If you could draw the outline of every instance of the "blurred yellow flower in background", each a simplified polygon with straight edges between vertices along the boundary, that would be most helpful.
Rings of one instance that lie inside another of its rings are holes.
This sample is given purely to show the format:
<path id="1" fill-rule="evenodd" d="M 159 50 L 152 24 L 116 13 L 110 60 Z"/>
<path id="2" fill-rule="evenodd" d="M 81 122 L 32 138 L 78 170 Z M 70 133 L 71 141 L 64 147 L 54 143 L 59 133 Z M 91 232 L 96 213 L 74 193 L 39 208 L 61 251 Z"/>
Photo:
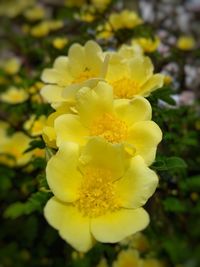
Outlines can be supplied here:
<path id="1" fill-rule="evenodd" d="M 46 122 L 47 119 L 45 115 L 41 115 L 40 117 L 36 118 L 36 115 L 31 115 L 31 116 L 24 124 L 24 129 L 29 132 L 31 136 L 37 136 L 42 134 L 44 126 L 45 126 Z"/>
<path id="2" fill-rule="evenodd" d="M 65 37 L 55 37 L 57 38 L 53 39 L 52 44 L 54 47 L 55 48 L 59 50 L 64 48 L 68 42 L 68 39 Z"/>
<path id="3" fill-rule="evenodd" d="M 14 57 L 12 58 L 11 58 L 1 62 L 1 67 L 7 74 L 12 75 L 16 74 L 20 70 L 21 64 L 20 60 L 18 58 Z"/>
<path id="4" fill-rule="evenodd" d="M 48 35 L 51 31 L 55 31 L 63 27 L 63 21 L 59 20 L 46 20 L 37 24 L 30 29 L 30 34 L 35 37 L 38 38 L 40 38 Z"/>
<path id="5" fill-rule="evenodd" d="M 72 245 L 75 249 L 85 252 L 89 250 L 93 245 L 95 239 L 101 242 L 115 243 L 130 235 L 139 231 L 146 227 L 149 221 L 149 217 L 145 210 L 141 207 L 154 192 L 158 182 L 157 175 L 147 167 L 143 160 L 140 156 L 133 157 L 130 161 L 126 160 L 124 153 L 120 145 L 111 145 L 97 138 L 92 138 L 80 153 L 79 147 L 76 143 L 62 142 L 56 155 L 52 156 L 47 165 L 46 173 L 48 183 L 55 197 L 51 198 L 47 203 L 44 212 L 46 218 L 50 225 L 57 229 L 62 238 Z"/>
<path id="6" fill-rule="evenodd" d="M 23 12 L 26 8 L 32 6 L 34 4 L 35 0 L 1 0 L 0 7 L 0 16 L 7 16 L 11 18 L 12 18 L 18 15 Z"/>
<path id="7" fill-rule="evenodd" d="M 196 45 L 196 43 L 195 39 L 191 36 L 180 36 L 177 41 L 177 44 L 176 44 L 179 49 L 187 51 L 194 49 Z"/>
<path id="8" fill-rule="evenodd" d="M 160 39 L 157 37 L 153 38 L 155 39 L 140 37 L 142 38 L 136 38 L 132 39 L 132 44 L 139 44 L 143 50 L 145 52 L 150 53 L 156 51 L 160 44 Z"/>
<path id="9" fill-rule="evenodd" d="M 138 251 L 130 249 L 126 250 L 124 250 L 120 251 L 117 257 L 117 259 L 112 265 L 112 267 L 143 267 L 143 263 L 139 256 L 139 255 Z"/>
<path id="10" fill-rule="evenodd" d="M 38 6 L 35 6 L 26 10 L 24 13 L 24 17 L 25 16 L 27 20 L 32 21 L 40 20 L 44 18 L 45 16 L 45 10 L 42 6 L 36 5 Z"/>
<path id="11" fill-rule="evenodd" d="M 3 93 L 0 94 L 0 100 L 7 103 L 12 104 L 19 104 L 24 102 L 28 99 L 29 95 L 26 90 L 22 89 L 19 89 L 15 87 L 9 87 L 11 88 L 7 88 L 9 89 Z"/>
<path id="12" fill-rule="evenodd" d="M 117 12 L 112 13 L 109 17 L 109 22 L 114 30 L 125 29 L 123 28 L 131 29 L 138 25 L 142 24 L 143 22 L 141 18 L 140 18 L 136 12 L 128 10 L 122 10 L 122 11 L 117 13 Z"/>

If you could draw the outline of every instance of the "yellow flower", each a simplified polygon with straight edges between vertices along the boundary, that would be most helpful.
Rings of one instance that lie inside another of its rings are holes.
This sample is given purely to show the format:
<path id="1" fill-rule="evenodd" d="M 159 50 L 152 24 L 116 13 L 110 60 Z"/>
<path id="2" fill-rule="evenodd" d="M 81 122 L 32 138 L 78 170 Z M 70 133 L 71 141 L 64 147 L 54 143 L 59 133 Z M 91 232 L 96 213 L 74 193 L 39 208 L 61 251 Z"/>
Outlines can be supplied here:
<path id="1" fill-rule="evenodd" d="M 51 113 L 48 117 L 46 121 L 45 125 L 43 128 L 43 133 L 42 135 L 44 140 L 48 147 L 57 148 L 56 143 L 56 134 L 54 126 L 55 119 L 59 116 L 63 114 L 70 113 L 72 113 L 71 106 L 66 104 L 61 106 L 56 110 L 56 112 Z"/>
<path id="2" fill-rule="evenodd" d="M 0 162 L 6 164 L 10 166 L 20 166 L 24 165 L 29 162 L 33 154 L 29 152 L 24 154 L 24 152 L 29 146 L 30 138 L 21 132 L 17 132 L 12 135 L 13 136 L 8 136 L 4 133 L 0 132 L 1 141 L 0 144 Z"/>
<path id="3" fill-rule="evenodd" d="M 58 37 L 54 39 L 52 43 L 54 47 L 54 48 L 59 49 L 59 50 L 64 48 L 68 42 L 68 39 L 64 37 Z"/>
<path id="4" fill-rule="evenodd" d="M 12 58 L 11 58 L 7 60 L 6 61 L 1 63 L 2 66 L 1 66 L 6 73 L 10 75 L 14 75 L 14 74 L 18 73 L 19 69 L 20 69 L 21 63 L 18 58 L 14 58 L 16 57 Z"/>
<path id="5" fill-rule="evenodd" d="M 125 160 L 125 156 L 120 145 L 112 145 L 97 138 L 92 138 L 80 153 L 79 147 L 76 143 L 62 142 L 56 155 L 52 156 L 47 165 L 46 173 L 48 183 L 55 197 L 51 198 L 47 203 L 44 210 L 45 216 L 50 225 L 59 231 L 60 236 L 78 250 L 84 252 L 88 251 L 93 246 L 95 238 L 99 242 L 113 243 L 118 242 L 127 236 L 143 229 L 148 225 L 149 219 L 147 212 L 141 207 L 154 192 L 158 181 L 156 174 L 148 168 L 141 157 L 137 156 L 128 161 Z"/>
<path id="6" fill-rule="evenodd" d="M 29 95 L 24 89 L 19 89 L 14 87 L 10 87 L 8 90 L 0 95 L 0 99 L 4 102 L 11 104 L 17 104 L 22 103 L 26 101 L 28 99 Z"/>
<path id="7" fill-rule="evenodd" d="M 145 97 L 149 95 L 153 91 L 163 86 L 163 74 L 153 74 L 153 65 L 149 57 L 145 57 L 140 55 L 138 55 L 125 60 L 112 60 L 112 56 L 108 65 L 108 70 L 105 78 L 108 83 L 112 85 L 114 92 L 115 98 L 130 98 L 130 99 L 136 95 L 140 95 Z"/>
<path id="8" fill-rule="evenodd" d="M 112 13 L 109 18 L 109 21 L 112 26 L 113 29 L 116 30 L 122 29 L 125 28 L 131 29 L 140 24 L 143 22 L 141 18 L 133 11 L 128 10 L 124 10 L 118 13 Z"/>
<path id="9" fill-rule="evenodd" d="M 132 40 L 132 44 L 139 44 L 142 48 L 144 52 L 150 53 L 156 51 L 160 44 L 160 39 L 157 37 L 156 36 L 154 40 L 150 38 L 146 38 L 142 37 L 140 38 L 134 39 Z"/>
<path id="10" fill-rule="evenodd" d="M 191 36 L 182 36 L 178 38 L 177 43 L 178 44 L 176 44 L 179 49 L 184 50 L 186 51 L 191 50 L 195 48 L 196 43 L 195 39 Z"/>
<path id="11" fill-rule="evenodd" d="M 146 236 L 140 232 L 137 233 L 125 239 L 120 242 L 122 244 L 120 245 L 125 245 L 129 247 L 130 248 L 136 249 L 141 252 L 144 252 L 148 250 L 150 246 L 150 245 Z"/>
<path id="12" fill-rule="evenodd" d="M 158 259 L 149 258 L 149 259 L 144 260 L 143 267 L 162 267 L 166 266 L 163 262 L 158 260 Z"/>
<path id="13" fill-rule="evenodd" d="M 43 21 L 36 25 L 32 27 L 32 29 L 30 31 L 31 35 L 35 37 L 40 38 L 46 36 L 52 31 L 58 30 L 59 29 L 63 27 L 63 22 L 59 20 L 45 20 L 47 21 Z"/>
<path id="14" fill-rule="evenodd" d="M 27 20 L 32 21 L 43 19 L 45 16 L 45 9 L 41 6 L 35 6 L 31 8 L 30 8 L 25 11 L 24 16 L 25 16 Z"/>
<path id="15" fill-rule="evenodd" d="M 171 76 L 169 75 L 164 75 L 164 84 L 167 85 L 171 84 L 173 80 Z"/>
<path id="16" fill-rule="evenodd" d="M 63 114 L 56 119 L 54 125 L 57 138 L 57 144 L 58 146 L 64 141 L 74 142 L 84 146 L 88 139 L 97 135 L 112 144 L 124 144 L 125 150 L 132 155 L 141 155 L 145 160 L 147 164 L 151 164 L 155 158 L 156 148 L 162 137 L 161 131 L 157 124 L 151 121 L 151 107 L 149 103 L 146 99 L 139 97 L 129 100 L 125 99 L 113 100 L 113 95 L 112 88 L 104 82 L 99 82 L 97 86 L 92 89 L 87 87 L 81 88 L 77 94 L 77 104 L 76 106 L 77 114 Z"/>
<path id="17" fill-rule="evenodd" d="M 112 28 L 110 24 L 108 23 L 106 23 L 102 25 L 98 25 L 97 30 L 97 38 L 100 39 L 110 39 L 113 35 L 114 33 Z"/>
<path id="18" fill-rule="evenodd" d="M 31 6 L 35 1 L 36 0 L 8 0 L 10 1 L 5 0 L 1 0 L 0 9 L 0 16 L 7 16 L 12 18 L 18 15 L 23 12 L 26 8 Z"/>
<path id="19" fill-rule="evenodd" d="M 81 7 L 82 5 L 86 3 L 86 0 L 65 0 L 65 5 L 68 6 L 73 7 L 73 6 L 77 7 Z"/>
<path id="20" fill-rule="evenodd" d="M 94 5 L 97 10 L 102 11 L 105 9 L 106 9 L 106 7 L 110 4 L 111 0 L 91 0 L 91 4 Z"/>
<path id="21" fill-rule="evenodd" d="M 117 259 L 113 264 L 112 266 L 115 267 L 143 267 L 143 263 L 139 256 L 138 252 L 135 250 L 130 249 L 128 250 L 122 250 L 118 255 Z"/>
<path id="22" fill-rule="evenodd" d="M 109 267 L 109 266 L 106 259 L 104 258 L 102 258 L 99 263 L 98 263 L 96 267 Z"/>
<path id="23" fill-rule="evenodd" d="M 31 135 L 32 136 L 37 136 L 42 134 L 44 126 L 45 126 L 46 122 L 47 119 L 45 115 L 42 115 L 38 118 L 37 119 L 35 115 L 31 115 L 31 116 L 24 124 L 24 129 L 28 131 Z"/>
<path id="24" fill-rule="evenodd" d="M 56 59 L 52 69 L 45 69 L 42 74 L 42 81 L 49 84 L 44 86 L 41 91 L 42 96 L 46 101 L 50 103 L 57 104 L 65 102 L 74 101 L 74 92 L 84 84 L 84 82 L 86 85 L 94 80 L 92 79 L 101 75 L 102 68 L 104 56 L 102 51 L 100 47 L 96 42 L 92 41 L 88 41 L 83 47 L 79 44 L 73 44 L 70 48 L 67 56 L 61 56 Z M 65 99 L 62 94 L 65 87 L 66 89 Z"/>

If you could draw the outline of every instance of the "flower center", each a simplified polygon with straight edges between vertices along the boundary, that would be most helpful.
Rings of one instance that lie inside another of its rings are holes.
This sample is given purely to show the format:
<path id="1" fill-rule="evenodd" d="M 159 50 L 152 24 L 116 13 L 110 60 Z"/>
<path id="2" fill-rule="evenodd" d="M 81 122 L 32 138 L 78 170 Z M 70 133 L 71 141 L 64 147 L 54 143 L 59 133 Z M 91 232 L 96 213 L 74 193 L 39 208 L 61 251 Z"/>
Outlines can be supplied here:
<path id="1" fill-rule="evenodd" d="M 119 98 L 131 98 L 138 93 L 139 89 L 139 84 L 136 82 L 128 78 L 124 77 L 111 83 L 113 87 L 114 93 L 114 95 L 118 97 Z"/>
<path id="2" fill-rule="evenodd" d="M 110 171 L 105 169 L 92 167 L 87 167 L 84 173 L 84 180 L 80 189 L 79 194 L 79 199 L 75 203 L 75 205 L 83 215 L 92 218 L 100 216 L 108 212 L 112 212 L 119 209 L 119 203 L 117 200 L 115 192 L 115 185 L 112 180 L 112 176 Z"/>
<path id="3" fill-rule="evenodd" d="M 87 69 L 85 70 L 78 75 L 73 81 L 72 83 L 74 84 L 79 83 L 81 83 L 93 77 L 95 77 L 90 70 Z"/>
<path id="4" fill-rule="evenodd" d="M 104 114 L 95 120 L 92 125 L 90 129 L 90 135 L 93 136 L 101 136 L 104 138 L 109 142 L 114 143 L 119 143 L 124 141 L 125 140 L 126 140 L 128 133 L 128 128 L 125 122 L 117 118 L 113 115 L 108 113 L 104 113 Z"/>

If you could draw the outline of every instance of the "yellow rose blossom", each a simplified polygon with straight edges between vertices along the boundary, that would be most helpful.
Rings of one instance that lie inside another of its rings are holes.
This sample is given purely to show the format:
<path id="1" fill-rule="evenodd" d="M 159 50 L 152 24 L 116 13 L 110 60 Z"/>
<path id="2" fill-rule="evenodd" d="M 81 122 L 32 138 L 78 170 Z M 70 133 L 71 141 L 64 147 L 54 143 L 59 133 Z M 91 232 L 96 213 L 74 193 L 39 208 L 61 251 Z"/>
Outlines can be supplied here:
<path id="1" fill-rule="evenodd" d="M 117 260 L 113 263 L 112 267 L 143 267 L 143 262 L 140 258 L 138 252 L 135 250 L 129 249 L 127 250 L 122 250 L 118 255 Z"/>
<path id="2" fill-rule="evenodd" d="M 34 4 L 35 0 L 8 0 L 1 0 L 0 7 L 0 16 L 7 16 L 11 18 L 12 18 L 18 15 L 24 11 L 27 8 Z"/>
<path id="3" fill-rule="evenodd" d="M 153 74 L 154 67 L 149 57 L 145 57 L 141 55 L 139 55 L 125 60 L 112 60 L 112 56 L 108 65 L 108 70 L 105 78 L 108 83 L 112 85 L 114 92 L 115 98 L 126 98 L 130 99 L 136 95 L 140 95 L 146 97 L 153 91 L 163 86 L 163 74 Z"/>
<path id="4" fill-rule="evenodd" d="M 111 25 L 114 30 L 117 30 L 125 28 L 131 29 L 140 24 L 143 23 L 142 19 L 133 11 L 128 10 L 124 10 L 122 11 L 116 14 L 116 12 L 111 14 L 109 18 L 109 21 Z"/>
<path id="5" fill-rule="evenodd" d="M 147 164 L 151 164 L 155 158 L 156 148 L 162 137 L 161 131 L 157 124 L 151 121 L 151 107 L 148 101 L 140 96 L 130 100 L 122 99 L 114 100 L 112 88 L 104 82 L 99 82 L 97 86 L 94 88 L 85 87 L 80 89 L 76 97 L 76 106 L 77 114 L 63 114 L 56 119 L 54 126 L 57 138 L 57 144 L 58 146 L 64 141 L 74 142 L 84 146 L 89 137 L 99 136 L 108 142 L 114 144 L 124 144 L 125 150 L 132 155 L 141 155 L 145 160 Z"/>
<path id="6" fill-rule="evenodd" d="M 98 263 L 96 267 L 109 267 L 109 266 L 106 259 L 104 258 L 102 258 L 99 263 Z"/>
<path id="7" fill-rule="evenodd" d="M 47 119 L 45 115 L 42 115 L 38 118 L 37 119 L 35 115 L 32 115 L 29 119 L 29 120 L 24 123 L 24 129 L 28 131 L 31 135 L 32 136 L 37 136 L 42 134 L 44 126 L 45 126 L 46 122 Z"/>
<path id="8" fill-rule="evenodd" d="M 107 243 L 113 243 L 118 242 L 124 238 L 143 229 L 148 225 L 149 219 L 147 212 L 141 206 L 145 204 L 148 199 L 154 192 L 158 182 L 158 178 L 154 171 L 150 170 L 146 165 L 140 156 L 133 157 L 130 161 L 126 161 L 121 144 L 112 145 L 97 138 L 93 138 L 87 144 L 81 152 L 77 144 L 68 142 L 62 142 L 56 155 L 52 156 L 47 165 L 46 173 L 49 186 L 55 196 L 48 201 L 44 210 L 45 217 L 51 226 L 58 230 L 61 237 L 73 246 L 76 250 L 84 252 L 88 251 L 93 245 L 95 240 Z"/>
<path id="9" fill-rule="evenodd" d="M 73 7 L 73 6 L 77 7 L 81 7 L 82 5 L 86 3 L 86 0 L 65 0 L 65 5 L 68 6 Z"/>
<path id="10" fill-rule="evenodd" d="M 14 57 L 15 58 L 11 58 L 5 61 L 6 62 L 1 62 L 1 66 L 6 73 L 10 75 L 14 75 L 14 74 L 18 73 L 18 70 L 19 72 L 21 65 L 21 61 L 20 63 L 19 59 Z"/>
<path id="11" fill-rule="evenodd" d="M 24 165 L 29 162 L 32 156 L 32 153 L 24 153 L 24 152 L 29 146 L 30 138 L 21 132 L 17 132 L 15 133 L 11 136 L 9 136 L 4 133 L 0 132 L 1 141 L 0 142 L 0 162 L 8 165 L 9 166 L 20 166 Z"/>
<path id="12" fill-rule="evenodd" d="M 136 249 L 140 252 L 144 252 L 148 250 L 150 247 L 150 246 L 149 242 L 147 238 L 143 233 L 139 232 L 125 239 L 120 242 L 121 245 L 128 246 L 129 248 Z"/>
<path id="13" fill-rule="evenodd" d="M 24 16 L 25 16 L 27 20 L 32 21 L 40 20 L 44 18 L 45 16 L 45 9 L 41 6 L 38 5 L 26 10 L 24 14 Z"/>
<path id="14" fill-rule="evenodd" d="M 196 43 L 195 39 L 191 36 L 182 36 L 178 38 L 177 43 L 178 44 L 176 44 L 178 48 L 182 50 L 187 51 L 191 50 L 195 48 Z"/>
<path id="15" fill-rule="evenodd" d="M 111 0 L 91 0 L 91 4 L 95 6 L 95 8 L 99 10 L 100 11 L 102 11 L 107 8 L 108 5 L 110 4 Z"/>
<path id="16" fill-rule="evenodd" d="M 66 102 L 70 101 L 74 101 L 74 92 L 84 84 L 90 84 L 95 77 L 99 77 L 101 74 L 103 63 L 104 58 L 103 53 L 100 47 L 96 42 L 92 41 L 88 41 L 83 47 L 79 44 L 73 44 L 70 48 L 67 56 L 61 56 L 56 59 L 52 69 L 45 69 L 42 74 L 42 78 L 43 82 L 48 84 L 41 89 L 41 94 L 46 101 L 53 104 Z M 65 87 L 66 89 L 66 98 L 64 98 L 62 94 Z"/>
<path id="17" fill-rule="evenodd" d="M 112 28 L 110 24 L 108 23 L 106 23 L 102 25 L 98 25 L 97 30 L 97 38 L 100 39 L 110 39 L 113 35 L 114 33 Z"/>
<path id="18" fill-rule="evenodd" d="M 164 267 L 167 265 L 163 264 L 165 263 L 157 259 L 151 258 L 144 260 L 143 267 Z"/>
<path id="19" fill-rule="evenodd" d="M 29 95 L 24 89 L 19 89 L 15 87 L 10 87 L 7 91 L 1 94 L 0 93 L 0 97 L 1 101 L 11 104 L 17 104 L 22 103 L 26 101 L 28 99 Z"/>
<path id="20" fill-rule="evenodd" d="M 155 39 L 140 37 L 142 38 L 137 38 L 132 40 L 132 44 L 139 44 L 143 50 L 145 52 L 150 53 L 156 51 L 160 44 L 160 39 L 157 37 L 155 37 Z"/>
<path id="21" fill-rule="evenodd" d="M 47 21 L 43 21 L 32 27 L 31 31 L 30 29 L 30 34 L 35 37 L 38 38 L 40 38 L 46 36 L 52 31 L 58 30 L 59 29 L 63 27 L 63 22 L 59 20 L 45 20 Z"/>
<path id="22" fill-rule="evenodd" d="M 68 39 L 65 37 L 55 37 L 57 38 L 53 39 L 52 44 L 54 47 L 55 48 L 59 50 L 64 48 L 68 42 Z"/>

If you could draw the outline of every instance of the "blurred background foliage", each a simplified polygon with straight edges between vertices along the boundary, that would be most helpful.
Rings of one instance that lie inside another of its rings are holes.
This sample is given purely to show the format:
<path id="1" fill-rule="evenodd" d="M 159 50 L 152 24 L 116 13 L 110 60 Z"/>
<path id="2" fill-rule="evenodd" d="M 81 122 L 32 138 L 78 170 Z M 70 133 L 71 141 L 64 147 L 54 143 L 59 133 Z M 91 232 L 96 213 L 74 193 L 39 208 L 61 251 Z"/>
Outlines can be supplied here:
<path id="1" fill-rule="evenodd" d="M 0 198 L 1 202 L 0 257 L 0 267 L 47 266 L 87 267 L 104 266 L 132 267 L 140 265 L 123 265 L 119 259 L 124 251 L 137 250 L 146 263 L 146 267 L 158 266 L 200 267 L 200 203 L 199 199 L 200 187 L 200 116 L 199 100 L 200 90 L 200 34 L 199 23 L 200 5 L 199 1 L 162 0 L 156 1 L 120 1 L 115 0 L 109 1 L 71 1 L 38 0 L 33 1 L 17 0 L 1 0 L 0 5 L 1 26 L 0 33 L 0 108 Z M 153 42 L 159 37 L 159 45 L 143 45 L 144 53 L 151 57 L 156 71 L 165 74 L 165 86 L 156 91 L 148 98 L 153 108 L 153 120 L 157 122 L 164 134 L 162 142 L 159 147 L 156 160 L 152 166 L 159 176 L 159 187 L 146 206 L 151 218 L 150 226 L 141 234 L 117 245 L 98 244 L 87 254 L 77 253 L 58 236 L 57 232 L 48 225 L 43 216 L 43 207 L 51 195 L 45 179 L 46 156 L 51 152 L 46 149 L 40 133 L 47 115 L 53 110 L 39 95 L 42 84 L 40 79 L 42 70 L 50 65 L 58 55 L 67 55 L 69 46 L 76 41 L 83 44 L 88 40 L 95 39 L 105 49 L 114 49 L 125 43 L 129 44 L 140 37 L 147 38 Z M 120 26 L 116 29 L 108 27 L 112 12 L 118 12 L 124 9 L 134 9 L 145 22 L 133 27 Z M 9 138 L 9 144 L 4 148 L 2 141 Z M 15 135 L 20 132 L 21 137 Z"/>

